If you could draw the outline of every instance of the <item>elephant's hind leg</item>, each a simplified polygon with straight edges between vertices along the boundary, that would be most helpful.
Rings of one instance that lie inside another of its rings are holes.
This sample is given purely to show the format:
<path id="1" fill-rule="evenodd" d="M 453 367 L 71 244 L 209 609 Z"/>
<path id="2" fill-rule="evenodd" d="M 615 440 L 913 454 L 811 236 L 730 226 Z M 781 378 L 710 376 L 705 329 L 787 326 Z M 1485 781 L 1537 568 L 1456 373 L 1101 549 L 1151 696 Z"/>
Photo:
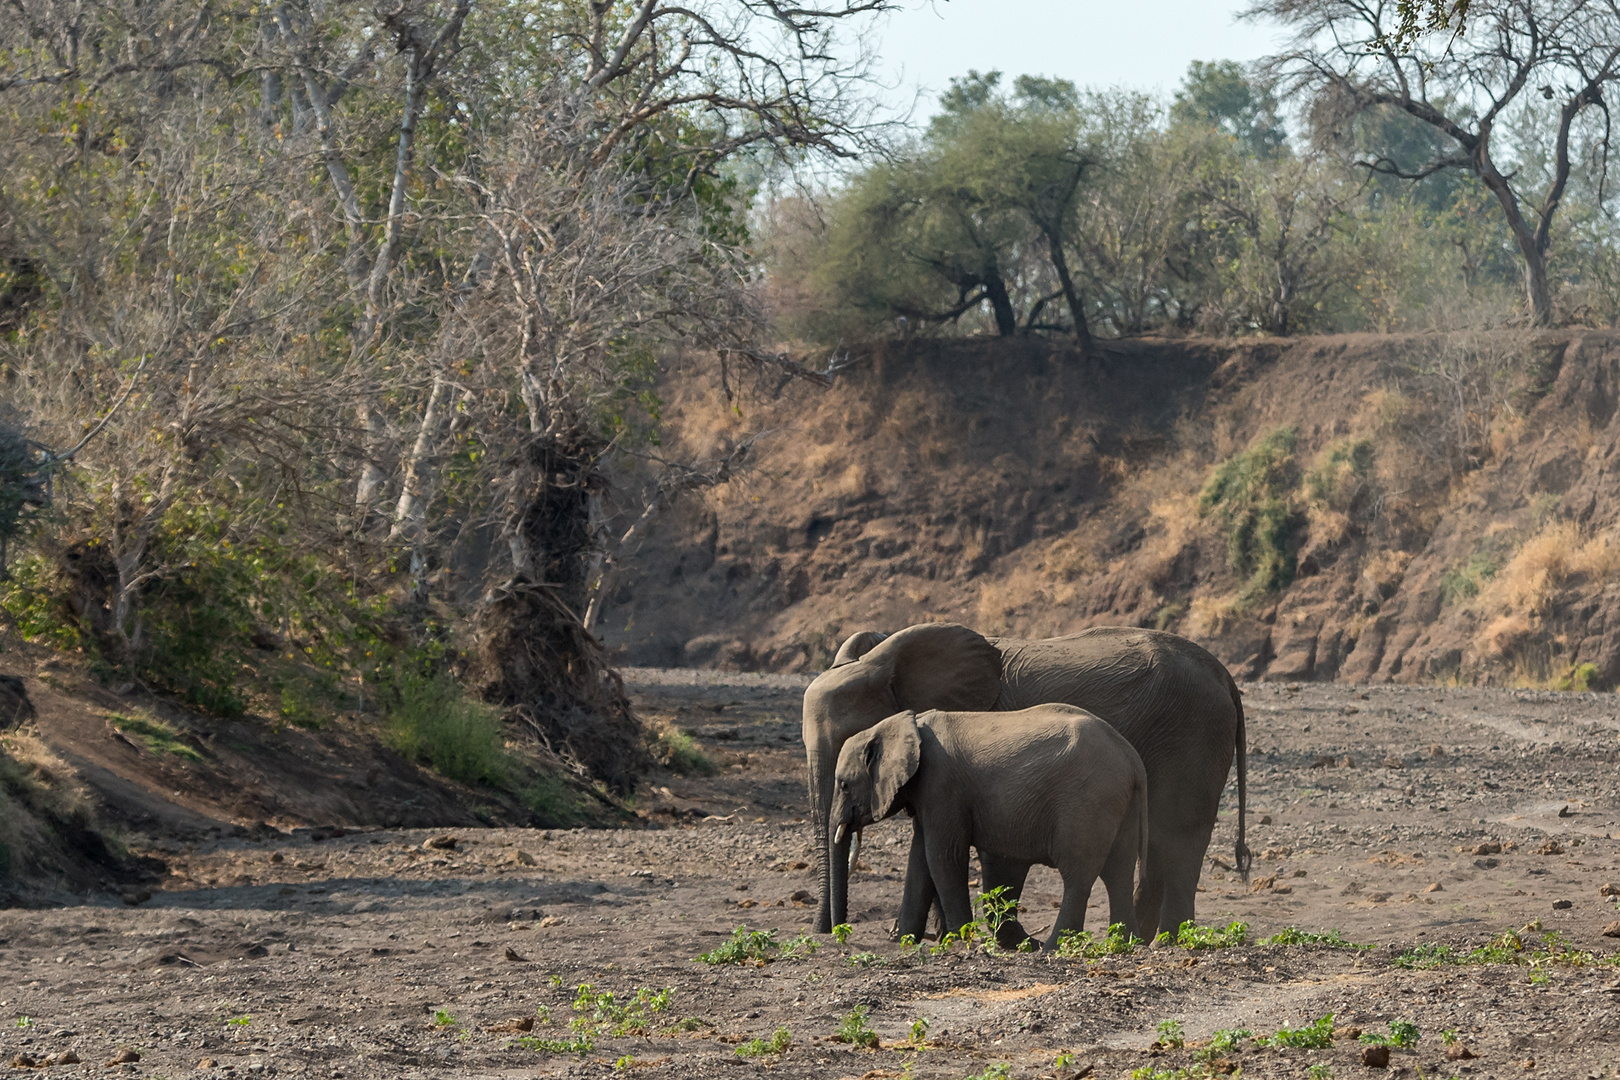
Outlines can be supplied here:
<path id="1" fill-rule="evenodd" d="M 1085 873 L 1063 874 L 1064 890 L 1059 912 L 1046 945 L 1048 950 L 1056 950 L 1061 942 L 1062 935 L 1067 931 L 1078 933 L 1084 930 L 1085 915 L 1096 873 L 1094 868 Z"/>

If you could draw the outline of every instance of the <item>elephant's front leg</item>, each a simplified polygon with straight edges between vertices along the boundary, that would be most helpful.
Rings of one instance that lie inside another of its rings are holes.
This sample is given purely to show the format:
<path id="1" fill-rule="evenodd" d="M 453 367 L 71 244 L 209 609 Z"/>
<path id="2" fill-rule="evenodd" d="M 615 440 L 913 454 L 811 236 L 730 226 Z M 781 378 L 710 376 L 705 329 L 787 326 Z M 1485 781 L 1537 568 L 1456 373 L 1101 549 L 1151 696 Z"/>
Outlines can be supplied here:
<path id="1" fill-rule="evenodd" d="M 903 939 L 908 936 L 918 941 L 923 940 L 930 911 L 936 905 L 937 893 L 929 867 L 921 820 L 913 818 L 913 834 L 903 890 L 902 906 L 896 929 L 897 936 Z"/>
<path id="2" fill-rule="evenodd" d="M 986 906 L 985 917 L 994 929 L 998 946 L 1005 949 L 1017 949 L 1029 937 L 1018 918 L 1021 895 L 1031 863 L 1007 859 L 980 850 L 982 895 Z M 1006 918 L 997 925 L 992 905 L 997 902 L 1005 905 Z"/>
<path id="3" fill-rule="evenodd" d="M 968 867 L 969 845 L 963 830 L 928 825 L 924 829 L 924 843 L 929 871 L 944 914 L 946 933 L 958 932 L 972 921 L 972 911 L 968 889 Z"/>

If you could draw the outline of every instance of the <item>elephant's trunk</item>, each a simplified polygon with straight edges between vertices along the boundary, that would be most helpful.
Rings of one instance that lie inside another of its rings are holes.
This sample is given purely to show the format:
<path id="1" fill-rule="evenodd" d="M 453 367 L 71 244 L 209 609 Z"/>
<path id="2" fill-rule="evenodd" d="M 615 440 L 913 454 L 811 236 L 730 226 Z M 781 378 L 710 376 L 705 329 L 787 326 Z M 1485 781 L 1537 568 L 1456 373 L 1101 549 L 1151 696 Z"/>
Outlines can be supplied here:
<path id="1" fill-rule="evenodd" d="M 830 860 L 831 832 L 829 811 L 832 793 L 832 770 L 825 762 L 811 761 L 809 785 L 813 842 L 813 853 L 819 885 L 819 898 L 813 932 L 823 934 L 830 933 L 833 923 L 831 905 Z"/>
<path id="2" fill-rule="evenodd" d="M 850 871 L 850 852 L 852 833 L 841 827 L 837 838 L 833 840 L 830 853 L 830 924 L 837 925 L 848 922 L 848 883 Z"/>

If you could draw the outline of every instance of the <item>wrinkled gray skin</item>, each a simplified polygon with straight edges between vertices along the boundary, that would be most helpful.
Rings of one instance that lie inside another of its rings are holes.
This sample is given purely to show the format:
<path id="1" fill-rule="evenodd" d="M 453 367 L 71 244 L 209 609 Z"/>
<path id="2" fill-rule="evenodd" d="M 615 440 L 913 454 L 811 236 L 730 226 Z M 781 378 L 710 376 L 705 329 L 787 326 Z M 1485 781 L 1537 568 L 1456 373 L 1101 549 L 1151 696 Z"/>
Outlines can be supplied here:
<path id="1" fill-rule="evenodd" d="M 1150 843 L 1135 893 L 1134 914 L 1144 938 L 1194 918 L 1197 882 L 1235 750 L 1238 784 L 1237 865 L 1245 873 L 1251 859 L 1245 842 L 1246 774 L 1244 721 L 1239 691 L 1225 668 L 1203 648 L 1175 635 L 1143 629 L 1105 627 L 1045 640 L 989 639 L 956 624 L 923 624 L 887 636 L 865 631 L 845 640 L 833 664 L 805 690 L 802 730 L 809 770 L 809 789 L 821 893 L 815 928 L 822 933 L 847 920 L 849 836 L 836 843 L 828 824 L 838 754 L 847 740 L 899 711 L 1011 711 L 1048 703 L 1065 703 L 1089 710 L 1120 732 L 1140 755 L 1149 780 Z M 1014 899 L 1021 892 L 1024 875 L 996 867 L 993 858 L 984 873 L 1005 884 Z M 1129 905 L 1111 907 L 1111 922 L 1125 922 Z M 921 937 L 924 927 L 911 921 L 897 930 Z M 923 855 L 913 843 L 912 866 L 920 864 Z"/>
<path id="2" fill-rule="evenodd" d="M 927 865 L 909 869 L 902 922 L 925 919 L 936 891 L 948 930 L 955 932 L 973 919 L 968 889 L 969 848 L 1021 878 L 1034 863 L 1056 867 L 1064 883 L 1063 898 L 1047 946 L 1055 949 L 1063 931 L 1082 931 L 1092 885 L 1101 875 L 1113 906 L 1126 912 L 1126 932 L 1139 930 L 1130 912 L 1134 871 L 1148 844 L 1147 779 L 1140 757 L 1120 733 L 1084 710 L 1063 704 L 1004 713 L 901 712 L 850 738 L 840 752 L 830 815 L 837 837 L 906 809 L 911 812 Z M 998 944 L 1015 949 L 1029 937 L 1014 918 L 997 927 Z"/>

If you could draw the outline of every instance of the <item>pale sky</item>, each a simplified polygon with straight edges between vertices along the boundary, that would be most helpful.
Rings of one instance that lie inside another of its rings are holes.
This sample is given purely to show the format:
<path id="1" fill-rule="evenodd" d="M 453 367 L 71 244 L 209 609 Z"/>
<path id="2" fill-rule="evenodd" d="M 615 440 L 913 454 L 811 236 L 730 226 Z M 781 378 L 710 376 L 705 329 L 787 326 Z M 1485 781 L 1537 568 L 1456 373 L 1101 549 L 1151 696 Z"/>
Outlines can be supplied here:
<path id="1" fill-rule="evenodd" d="M 922 121 L 933 111 L 932 96 L 969 69 L 1002 71 L 1007 79 L 1027 73 L 1065 78 L 1082 87 L 1126 86 L 1132 89 L 1169 92 L 1177 86 L 1191 61 L 1228 59 L 1247 62 L 1275 50 L 1278 34 L 1271 26 L 1238 22 L 1234 15 L 1248 4 L 1220 0 L 911 0 L 906 9 L 891 15 L 878 29 L 879 72 L 885 83 L 900 84 L 887 95 L 892 106 L 908 106 L 919 88 L 925 92 L 915 118 Z"/>

